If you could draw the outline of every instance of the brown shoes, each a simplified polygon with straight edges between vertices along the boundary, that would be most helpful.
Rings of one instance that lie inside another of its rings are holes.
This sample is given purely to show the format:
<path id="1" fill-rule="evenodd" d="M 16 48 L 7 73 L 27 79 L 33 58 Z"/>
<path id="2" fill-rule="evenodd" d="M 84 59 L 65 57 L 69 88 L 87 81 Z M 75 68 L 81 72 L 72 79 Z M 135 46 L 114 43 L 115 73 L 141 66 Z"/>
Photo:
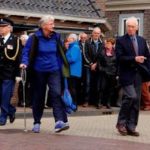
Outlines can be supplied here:
<path id="1" fill-rule="evenodd" d="M 119 133 L 124 136 L 126 136 L 128 133 L 126 127 L 122 125 L 117 125 L 116 128 L 117 128 Z"/>
<path id="2" fill-rule="evenodd" d="M 138 132 L 135 130 L 131 130 L 127 129 L 124 125 L 116 125 L 116 129 L 117 128 L 119 133 L 124 136 L 128 135 L 133 136 L 139 137 L 138 136 L 140 135 L 139 132 Z"/>
<path id="3" fill-rule="evenodd" d="M 134 130 L 127 130 L 128 135 L 133 136 L 139 137 L 138 136 L 140 135 L 139 132 L 138 132 Z"/>
<path id="4" fill-rule="evenodd" d="M 87 102 L 83 104 L 82 107 L 88 107 L 89 106 L 88 102 Z"/>

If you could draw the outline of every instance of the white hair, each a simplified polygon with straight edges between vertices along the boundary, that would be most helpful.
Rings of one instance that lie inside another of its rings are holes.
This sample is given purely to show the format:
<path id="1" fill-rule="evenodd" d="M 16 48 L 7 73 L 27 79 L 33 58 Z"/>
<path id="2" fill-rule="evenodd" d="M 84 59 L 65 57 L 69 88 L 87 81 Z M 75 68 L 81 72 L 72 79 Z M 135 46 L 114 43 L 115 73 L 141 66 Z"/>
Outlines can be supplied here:
<path id="1" fill-rule="evenodd" d="M 39 27 L 41 27 L 41 26 L 49 21 L 54 21 L 55 20 L 53 16 L 49 15 L 45 15 L 47 16 L 43 16 L 39 21 Z"/>
<path id="2" fill-rule="evenodd" d="M 98 31 L 102 32 L 100 31 L 102 30 L 98 27 L 95 27 L 93 30 L 93 32 Z"/>
<path id="3" fill-rule="evenodd" d="M 78 40 L 78 36 L 76 34 L 72 33 L 70 34 L 69 34 L 68 38 L 73 38 L 76 42 Z"/>
<path id="4" fill-rule="evenodd" d="M 136 17 L 132 16 L 132 17 L 127 18 L 126 23 L 126 27 L 129 23 L 130 22 L 134 22 L 137 27 L 138 25 L 138 21 Z"/>

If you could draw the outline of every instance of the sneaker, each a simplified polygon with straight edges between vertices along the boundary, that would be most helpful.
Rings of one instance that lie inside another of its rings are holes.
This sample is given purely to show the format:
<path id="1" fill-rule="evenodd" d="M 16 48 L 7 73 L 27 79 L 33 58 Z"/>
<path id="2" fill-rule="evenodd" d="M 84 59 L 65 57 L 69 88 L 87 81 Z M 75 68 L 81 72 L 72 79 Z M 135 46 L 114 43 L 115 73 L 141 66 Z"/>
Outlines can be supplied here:
<path id="1" fill-rule="evenodd" d="M 69 123 L 68 122 L 64 123 L 63 121 L 57 121 L 55 124 L 55 132 L 61 132 L 61 131 L 69 129 Z"/>
<path id="2" fill-rule="evenodd" d="M 36 123 L 38 124 L 34 124 L 34 126 L 32 130 L 34 133 L 39 133 L 40 131 L 40 124 Z"/>

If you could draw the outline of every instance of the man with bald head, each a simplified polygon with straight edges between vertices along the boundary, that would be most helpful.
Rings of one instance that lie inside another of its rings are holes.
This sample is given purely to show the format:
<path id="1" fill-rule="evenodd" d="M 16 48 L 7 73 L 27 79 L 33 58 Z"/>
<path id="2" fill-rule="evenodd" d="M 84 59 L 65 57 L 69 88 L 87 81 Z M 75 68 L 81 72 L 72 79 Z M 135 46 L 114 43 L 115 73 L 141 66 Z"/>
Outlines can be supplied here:
<path id="1" fill-rule="evenodd" d="M 118 38 L 116 42 L 116 53 L 119 69 L 119 80 L 123 90 L 122 105 L 119 113 L 118 120 L 116 127 L 117 127 L 118 131 L 121 135 L 124 135 L 139 136 L 139 134 L 136 130 L 136 127 L 138 123 L 138 119 L 140 106 L 141 92 L 141 83 L 150 79 L 150 54 L 148 49 L 147 44 L 145 39 L 137 35 L 138 26 L 138 22 L 136 18 L 135 17 L 131 17 L 127 19 L 126 24 L 126 29 L 127 33 L 123 36 Z"/>

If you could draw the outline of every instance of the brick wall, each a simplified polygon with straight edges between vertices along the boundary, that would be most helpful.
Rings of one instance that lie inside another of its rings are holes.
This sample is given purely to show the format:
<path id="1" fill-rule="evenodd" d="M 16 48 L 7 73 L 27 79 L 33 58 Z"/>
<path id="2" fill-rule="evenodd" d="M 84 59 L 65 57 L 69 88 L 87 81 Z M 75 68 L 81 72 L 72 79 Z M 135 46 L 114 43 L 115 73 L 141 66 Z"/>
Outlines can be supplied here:
<path id="1" fill-rule="evenodd" d="M 150 10 L 145 10 L 144 13 L 144 36 L 147 40 L 150 46 Z"/>
<path id="2" fill-rule="evenodd" d="M 106 18 L 107 18 L 109 23 L 111 24 L 112 28 L 112 30 L 107 32 L 106 33 L 106 37 L 113 37 L 117 35 L 118 33 L 119 18 L 119 12 L 118 11 L 114 11 L 112 12 L 106 12 Z"/>
<path id="3" fill-rule="evenodd" d="M 106 37 L 111 37 L 117 35 L 118 31 L 119 23 L 119 14 L 125 14 L 140 13 L 144 13 L 144 15 L 143 22 L 144 20 L 143 28 L 144 26 L 143 33 L 143 37 L 146 38 L 150 46 L 150 16 L 149 18 L 150 14 L 150 10 L 144 10 L 146 11 L 141 10 L 137 11 L 139 10 L 136 11 L 120 11 L 122 12 L 116 11 L 110 11 L 106 12 L 106 17 L 111 25 L 112 25 L 112 31 L 106 32 Z"/>

